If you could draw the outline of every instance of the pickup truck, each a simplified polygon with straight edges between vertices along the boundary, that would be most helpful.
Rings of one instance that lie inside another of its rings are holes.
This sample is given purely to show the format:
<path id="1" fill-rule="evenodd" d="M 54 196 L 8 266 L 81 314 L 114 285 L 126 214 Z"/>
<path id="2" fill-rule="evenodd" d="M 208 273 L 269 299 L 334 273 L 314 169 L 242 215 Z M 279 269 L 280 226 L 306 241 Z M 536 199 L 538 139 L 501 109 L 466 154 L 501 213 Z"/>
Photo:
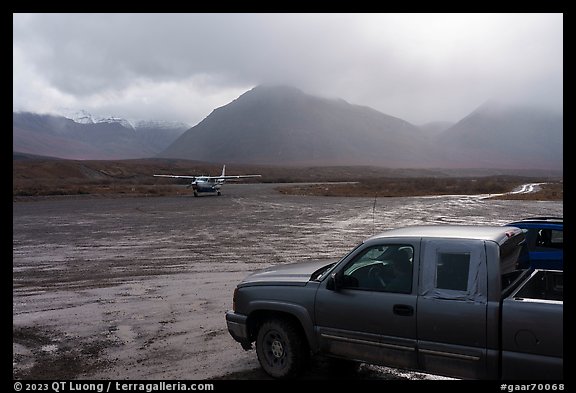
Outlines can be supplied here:
<path id="1" fill-rule="evenodd" d="M 294 378 L 300 374 L 310 356 L 319 355 L 464 379 L 563 379 L 563 271 L 528 269 L 516 270 L 517 259 L 525 240 L 525 234 L 520 228 L 501 226 L 427 225 L 394 229 L 367 239 L 337 262 L 311 261 L 273 266 L 251 274 L 238 284 L 233 294 L 233 309 L 225 313 L 229 333 L 247 351 L 255 341 L 259 363 L 266 373 L 277 379 Z"/>
<path id="2" fill-rule="evenodd" d="M 563 217 L 533 217 L 531 218 L 526 218 L 506 224 L 506 226 L 514 226 L 525 230 L 526 234 L 526 243 L 524 252 L 521 255 L 518 262 L 520 268 L 532 267 L 542 269 L 563 270 Z"/>

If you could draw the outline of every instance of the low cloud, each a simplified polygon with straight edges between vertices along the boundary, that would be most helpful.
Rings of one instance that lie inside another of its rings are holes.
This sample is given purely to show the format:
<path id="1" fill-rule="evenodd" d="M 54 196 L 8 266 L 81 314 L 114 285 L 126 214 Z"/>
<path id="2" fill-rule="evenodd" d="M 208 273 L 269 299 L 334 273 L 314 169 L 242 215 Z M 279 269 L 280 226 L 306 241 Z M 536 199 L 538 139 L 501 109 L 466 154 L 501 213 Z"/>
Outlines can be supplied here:
<path id="1" fill-rule="evenodd" d="M 63 106 L 141 118 L 160 117 L 197 124 L 215 108 L 226 104 L 250 88 L 263 83 L 294 85 L 311 94 L 344 99 L 355 104 L 364 105 L 417 124 L 439 120 L 458 121 L 486 100 L 497 99 L 542 106 L 562 111 L 563 79 L 563 14 L 13 14 L 14 110 L 49 111 Z"/>

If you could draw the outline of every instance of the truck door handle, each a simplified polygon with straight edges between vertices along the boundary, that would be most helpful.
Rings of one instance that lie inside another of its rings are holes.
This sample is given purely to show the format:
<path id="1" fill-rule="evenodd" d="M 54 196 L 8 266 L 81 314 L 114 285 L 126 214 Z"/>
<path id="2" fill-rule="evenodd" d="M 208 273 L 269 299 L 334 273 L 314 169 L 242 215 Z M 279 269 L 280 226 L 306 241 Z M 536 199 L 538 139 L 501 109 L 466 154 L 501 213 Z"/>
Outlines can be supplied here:
<path id="1" fill-rule="evenodd" d="M 393 306 L 393 313 L 402 316 L 412 316 L 414 312 L 414 310 L 412 306 L 400 304 L 397 304 Z"/>

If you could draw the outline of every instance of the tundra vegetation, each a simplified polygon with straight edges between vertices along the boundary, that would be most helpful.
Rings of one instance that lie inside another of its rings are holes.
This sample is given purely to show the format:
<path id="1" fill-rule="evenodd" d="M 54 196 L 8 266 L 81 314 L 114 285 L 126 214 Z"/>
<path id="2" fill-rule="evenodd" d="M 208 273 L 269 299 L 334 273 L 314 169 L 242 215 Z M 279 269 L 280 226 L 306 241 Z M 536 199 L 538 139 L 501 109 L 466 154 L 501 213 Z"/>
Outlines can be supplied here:
<path id="1" fill-rule="evenodd" d="M 493 198 L 543 200 L 563 200 L 563 182 L 561 176 L 545 174 L 528 175 L 522 171 L 512 175 L 493 174 L 488 171 L 472 170 L 410 169 L 367 167 L 292 167 L 229 165 L 227 174 L 244 173 L 261 173 L 262 178 L 244 180 L 243 182 L 281 183 L 277 190 L 283 194 L 296 195 L 369 197 L 398 197 L 411 196 L 495 194 Z M 84 161 L 49 159 L 13 159 L 13 199 L 39 196 L 70 195 L 139 196 L 166 196 L 191 194 L 191 190 L 186 188 L 187 180 L 167 179 L 152 177 L 156 173 L 168 173 L 184 175 L 218 175 L 221 170 L 221 163 L 209 164 L 186 160 L 150 159 L 108 161 Z M 505 194 L 526 183 L 543 183 L 537 192 L 526 194 Z"/>
<path id="2" fill-rule="evenodd" d="M 346 184 L 321 184 L 278 187 L 279 191 L 285 194 L 300 195 L 335 196 L 376 197 L 397 197 L 443 195 L 465 195 L 488 194 L 491 198 L 500 199 L 545 200 L 563 200 L 563 184 L 560 180 L 551 182 L 541 179 L 531 179 L 515 177 L 488 176 L 477 178 L 384 178 L 369 180 L 362 180 L 356 183 Z M 520 185 L 531 182 L 538 183 L 542 182 L 539 189 L 534 193 L 508 194 Z"/>

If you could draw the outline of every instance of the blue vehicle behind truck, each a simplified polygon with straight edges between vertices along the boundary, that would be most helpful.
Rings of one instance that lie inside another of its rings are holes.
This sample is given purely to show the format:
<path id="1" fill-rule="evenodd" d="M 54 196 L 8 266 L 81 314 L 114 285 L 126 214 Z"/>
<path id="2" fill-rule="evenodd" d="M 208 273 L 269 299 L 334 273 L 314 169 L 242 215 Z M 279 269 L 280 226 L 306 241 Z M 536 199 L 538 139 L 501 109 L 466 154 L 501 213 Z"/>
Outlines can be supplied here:
<path id="1" fill-rule="evenodd" d="M 518 268 L 522 269 L 530 267 L 537 269 L 563 270 L 563 217 L 531 217 L 509 223 L 505 226 L 513 226 L 524 230 L 526 234 L 526 247 L 518 261 Z"/>

